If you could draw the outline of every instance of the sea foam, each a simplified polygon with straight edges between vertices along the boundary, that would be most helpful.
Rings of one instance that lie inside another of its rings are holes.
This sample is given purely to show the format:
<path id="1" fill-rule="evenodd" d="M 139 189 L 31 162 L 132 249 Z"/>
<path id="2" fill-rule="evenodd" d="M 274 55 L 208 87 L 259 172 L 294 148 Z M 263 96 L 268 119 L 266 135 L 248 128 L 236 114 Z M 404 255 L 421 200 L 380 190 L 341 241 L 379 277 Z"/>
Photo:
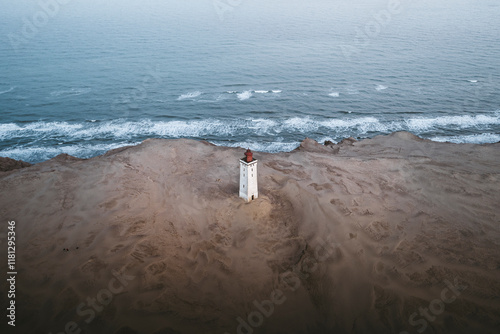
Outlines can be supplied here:
<path id="1" fill-rule="evenodd" d="M 244 92 L 237 94 L 238 99 L 242 101 L 249 99 L 253 95 L 251 91 L 244 91 Z"/>
<path id="2" fill-rule="evenodd" d="M 4 91 L 0 91 L 0 95 L 8 93 L 13 91 L 16 87 L 13 87 L 9 88 L 10 89 Z"/>
<path id="3" fill-rule="evenodd" d="M 413 118 L 405 121 L 408 130 L 416 132 L 428 130 L 434 128 L 466 128 L 491 125 L 498 125 L 500 122 L 500 116 L 480 115 L 473 116 L 467 115 L 462 116 L 444 116 L 433 118 Z"/>
<path id="4" fill-rule="evenodd" d="M 0 156 L 7 156 L 13 159 L 34 162 L 44 161 L 52 158 L 60 154 L 67 154 L 81 158 L 89 158 L 123 146 L 136 145 L 140 144 L 140 142 L 131 143 L 125 142 L 119 142 L 121 143 L 103 144 L 87 144 L 65 145 L 60 144 L 56 146 L 46 147 L 48 146 L 21 146 L 5 149 L 0 151 Z"/>
<path id="5" fill-rule="evenodd" d="M 258 142 L 249 140 L 247 141 L 230 142 L 220 141 L 210 141 L 211 143 L 219 146 L 234 147 L 249 148 L 255 151 L 264 152 L 274 153 L 281 152 L 288 152 L 293 150 L 299 146 L 300 142 L 296 141 L 292 142 L 274 141 L 270 142 Z"/>
<path id="6" fill-rule="evenodd" d="M 369 137 L 375 134 L 390 133 L 396 131 L 408 131 L 438 141 L 445 141 L 475 143 L 498 142 L 500 135 L 491 130 L 500 125 L 500 112 L 496 111 L 478 115 L 461 115 L 434 117 L 415 117 L 404 119 L 385 120 L 372 116 L 353 116 L 344 113 L 338 118 L 308 117 L 274 118 L 270 117 L 252 118 L 233 118 L 228 120 L 213 118 L 197 120 L 172 120 L 164 121 L 145 119 L 133 121 L 123 119 L 103 121 L 61 122 L 4 123 L 0 125 L 0 141 L 13 141 L 13 146 L 0 151 L 0 155 L 13 157 L 31 162 L 53 157 L 52 153 L 66 153 L 82 157 L 88 157 L 91 150 L 95 150 L 93 156 L 100 152 L 98 145 L 105 141 L 117 143 L 137 142 L 151 137 L 166 138 L 222 138 L 212 140 L 219 142 L 226 142 L 226 138 L 235 138 L 236 142 L 241 142 L 245 138 L 251 138 L 255 144 L 260 143 L 264 146 L 258 146 L 261 151 L 272 151 L 291 147 L 304 138 L 309 137 L 320 140 L 350 137 Z M 433 131 L 442 133 L 443 129 L 474 131 L 477 135 L 432 136 Z M 83 145 L 69 146 L 64 143 L 76 143 L 82 142 Z M 25 146 L 18 146 L 17 142 L 30 142 Z M 58 143 L 63 143 L 64 152 L 61 147 L 53 148 Z M 264 144 L 276 141 L 280 145 Z M 47 153 L 40 153 L 45 148 Z M 266 145 L 273 148 L 265 149 Z"/>
<path id="7" fill-rule="evenodd" d="M 449 136 L 438 136 L 430 138 L 431 140 L 441 142 L 464 143 L 479 144 L 500 142 L 500 135 L 493 133 L 484 133 L 480 134 L 467 135 Z"/>
<path id="8" fill-rule="evenodd" d="M 49 94 L 53 97 L 66 97 L 77 96 L 90 93 L 93 90 L 90 88 L 70 88 L 72 89 L 64 90 L 59 90 L 53 91 Z"/>
<path id="9" fill-rule="evenodd" d="M 189 92 L 185 94 L 180 95 L 177 99 L 178 100 L 194 99 L 194 98 L 198 97 L 203 93 L 199 91 L 195 91 L 193 92 Z"/>
<path id="10" fill-rule="evenodd" d="M 162 121 L 146 119 L 134 121 L 121 120 L 73 122 L 50 122 L 40 121 L 29 123 L 6 123 L 0 124 L 0 140 L 27 138 L 31 140 L 58 138 L 68 141 L 100 139 L 104 138 L 120 140 L 138 137 L 148 137 L 155 136 L 173 138 L 179 137 L 230 136 L 239 136 L 241 133 L 271 135 L 282 133 L 294 134 L 303 137 L 315 131 L 326 133 L 333 131 L 348 131 L 353 135 L 366 133 L 374 131 L 386 133 L 403 130 L 410 131 L 416 134 L 445 128 L 464 129 L 471 128 L 478 130 L 500 125 L 500 112 L 479 115 L 445 116 L 430 118 L 416 117 L 399 120 L 383 120 L 373 116 L 345 116 L 338 118 L 300 117 L 293 117 L 284 119 L 270 118 L 252 118 L 244 119 L 236 118 L 228 120 L 209 118 L 198 120 L 178 120 Z"/>

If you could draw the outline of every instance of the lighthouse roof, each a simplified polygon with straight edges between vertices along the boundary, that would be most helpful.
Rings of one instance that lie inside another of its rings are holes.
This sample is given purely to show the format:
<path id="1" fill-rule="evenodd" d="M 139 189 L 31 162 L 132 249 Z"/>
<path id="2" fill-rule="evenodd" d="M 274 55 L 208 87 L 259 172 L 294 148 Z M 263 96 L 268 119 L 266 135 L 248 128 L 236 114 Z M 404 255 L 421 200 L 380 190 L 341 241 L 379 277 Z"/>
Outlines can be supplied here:
<path id="1" fill-rule="evenodd" d="M 243 157 L 245 158 L 241 158 L 240 160 L 246 163 L 251 163 L 256 161 L 258 160 L 254 158 L 253 157 L 251 162 L 247 162 L 247 157 Z"/>
<path id="2" fill-rule="evenodd" d="M 256 160 L 253 157 L 253 152 L 249 149 L 247 149 L 245 153 L 245 156 L 242 160 L 247 163 L 251 163 L 252 162 Z"/>

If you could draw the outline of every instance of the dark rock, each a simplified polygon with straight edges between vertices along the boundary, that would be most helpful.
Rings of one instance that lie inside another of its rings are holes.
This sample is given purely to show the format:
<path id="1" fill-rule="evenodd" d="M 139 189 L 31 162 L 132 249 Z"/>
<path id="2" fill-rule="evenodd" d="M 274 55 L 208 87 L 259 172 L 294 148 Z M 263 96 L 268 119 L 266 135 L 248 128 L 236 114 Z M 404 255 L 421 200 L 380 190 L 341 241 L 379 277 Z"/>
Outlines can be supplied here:
<path id="1" fill-rule="evenodd" d="M 62 153 L 51 159 L 49 160 L 52 161 L 66 162 L 68 161 L 70 162 L 75 161 L 79 161 L 84 160 L 67 154 L 66 153 Z"/>
<path id="2" fill-rule="evenodd" d="M 17 169 L 19 169 L 31 166 L 31 164 L 20 160 L 15 160 L 10 158 L 4 157 L 0 157 L 0 170 L 1 172 L 5 172 Z"/>
<path id="3" fill-rule="evenodd" d="M 358 141 L 354 138 L 353 137 L 349 137 L 349 138 L 342 139 L 339 143 L 339 145 L 352 145 L 356 142 Z"/>
<path id="4" fill-rule="evenodd" d="M 320 144 L 314 140 L 310 138 L 305 138 L 301 143 L 299 147 L 292 151 L 303 151 L 321 153 L 325 153 L 330 152 L 330 149 Z"/>

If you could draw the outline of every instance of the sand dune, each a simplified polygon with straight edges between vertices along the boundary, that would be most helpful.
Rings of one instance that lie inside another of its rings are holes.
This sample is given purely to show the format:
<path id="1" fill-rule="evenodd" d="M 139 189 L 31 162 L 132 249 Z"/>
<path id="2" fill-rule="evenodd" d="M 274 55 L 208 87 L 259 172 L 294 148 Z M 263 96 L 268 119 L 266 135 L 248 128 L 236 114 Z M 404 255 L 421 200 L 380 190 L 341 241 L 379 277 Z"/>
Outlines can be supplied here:
<path id="1" fill-rule="evenodd" d="M 239 158 L 243 157 L 243 149 L 219 147 L 201 141 L 152 139 L 134 147 L 118 149 L 85 161 L 64 155 L 20 170 L 0 173 L 0 206 L 2 221 L 15 220 L 17 240 L 16 333 L 56 333 L 81 329 L 83 333 L 488 333 L 497 333 L 500 327 L 500 144 L 480 145 L 434 143 L 402 132 L 358 142 L 351 140 L 325 146 L 306 139 L 296 151 L 278 154 L 254 153 L 259 162 L 259 199 L 249 204 L 238 198 Z M 6 259 L 6 229 L 1 230 L 1 253 Z M 7 272 L 6 261 L 1 260 L 0 270 Z M 6 295 L 7 283 L 2 284 L 2 295 Z"/>

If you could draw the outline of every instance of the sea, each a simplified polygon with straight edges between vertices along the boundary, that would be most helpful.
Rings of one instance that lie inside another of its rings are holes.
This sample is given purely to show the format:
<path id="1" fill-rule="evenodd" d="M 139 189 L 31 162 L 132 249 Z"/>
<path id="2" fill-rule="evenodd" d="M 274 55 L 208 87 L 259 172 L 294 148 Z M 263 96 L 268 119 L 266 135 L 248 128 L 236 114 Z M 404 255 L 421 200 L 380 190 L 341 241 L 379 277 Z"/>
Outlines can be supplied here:
<path id="1" fill-rule="evenodd" d="M 362 139 L 399 131 L 408 131 L 432 141 L 460 143 L 492 143 L 500 141 L 500 0 L 144 0 L 0 0 L 0 156 L 37 163 L 65 153 L 81 158 L 90 158 L 122 146 L 138 144 L 148 138 L 190 138 L 224 146 L 248 148 L 264 152 L 293 151 L 307 136 L 321 143 L 327 140 L 337 142 L 347 137 Z"/>

